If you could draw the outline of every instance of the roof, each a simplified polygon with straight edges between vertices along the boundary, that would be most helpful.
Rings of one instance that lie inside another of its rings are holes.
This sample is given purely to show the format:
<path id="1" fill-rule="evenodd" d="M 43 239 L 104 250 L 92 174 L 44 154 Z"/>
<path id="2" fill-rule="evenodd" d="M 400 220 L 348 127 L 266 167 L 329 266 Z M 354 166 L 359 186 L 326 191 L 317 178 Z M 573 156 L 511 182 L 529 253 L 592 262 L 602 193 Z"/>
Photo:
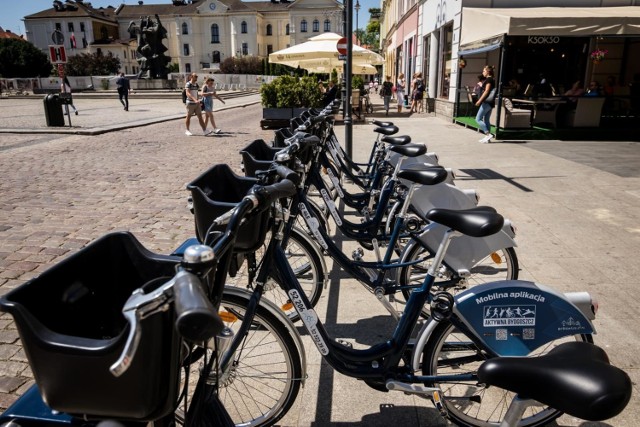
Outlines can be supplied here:
<path id="1" fill-rule="evenodd" d="M 88 3 L 80 2 L 70 3 L 72 2 L 62 3 L 61 1 L 57 3 L 62 6 L 57 8 L 54 1 L 54 7 L 23 17 L 25 20 L 30 19 L 43 19 L 58 18 L 62 17 L 67 18 L 80 17 L 78 18 L 88 17 L 99 20 L 115 23 L 117 22 L 114 17 L 115 8 L 111 6 L 106 7 L 94 8 Z"/>
<path id="2" fill-rule="evenodd" d="M 640 7 L 634 6 L 622 7 L 551 7 L 529 8 L 463 8 L 460 45 L 465 47 L 474 45 L 484 40 L 490 40 L 502 34 L 513 35 L 589 37 L 593 36 L 640 35 Z M 482 25 L 477 24 L 482 21 Z"/>
<path id="3" fill-rule="evenodd" d="M 14 33 L 9 30 L 3 30 L 1 26 L 0 29 L 0 39 L 14 39 L 25 40 L 23 37 Z"/>

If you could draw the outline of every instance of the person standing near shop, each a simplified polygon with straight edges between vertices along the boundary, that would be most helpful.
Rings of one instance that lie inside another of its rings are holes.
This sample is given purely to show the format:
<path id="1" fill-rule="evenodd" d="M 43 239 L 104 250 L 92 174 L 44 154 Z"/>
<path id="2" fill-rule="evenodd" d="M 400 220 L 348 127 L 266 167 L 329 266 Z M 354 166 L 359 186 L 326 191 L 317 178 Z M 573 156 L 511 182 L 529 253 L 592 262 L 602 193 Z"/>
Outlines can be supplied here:
<path id="1" fill-rule="evenodd" d="M 485 135 L 479 142 L 484 143 L 490 143 L 493 137 L 495 136 L 490 133 L 490 118 L 491 112 L 495 105 L 495 101 L 496 85 L 494 77 L 494 66 L 486 65 L 483 70 L 483 74 L 485 77 L 482 87 L 482 92 L 478 100 L 475 105 L 480 107 L 477 114 L 476 119 L 480 129 Z"/>
<path id="2" fill-rule="evenodd" d="M 386 76 L 386 81 L 384 81 L 380 90 L 380 95 L 382 96 L 386 115 L 388 115 L 389 108 L 389 104 L 391 99 L 393 85 L 391 81 L 391 76 Z"/>
<path id="3" fill-rule="evenodd" d="M 119 99 L 124 108 L 124 111 L 128 111 L 129 104 L 128 101 L 128 97 L 130 90 L 130 85 L 129 81 L 125 76 L 125 75 L 122 71 L 116 81 L 117 90 L 119 97 Z"/>
<path id="4" fill-rule="evenodd" d="M 398 113 L 402 113 L 402 108 L 405 103 L 405 95 L 406 81 L 404 73 L 400 73 L 397 80 L 396 87 L 396 93 L 398 105 Z"/>

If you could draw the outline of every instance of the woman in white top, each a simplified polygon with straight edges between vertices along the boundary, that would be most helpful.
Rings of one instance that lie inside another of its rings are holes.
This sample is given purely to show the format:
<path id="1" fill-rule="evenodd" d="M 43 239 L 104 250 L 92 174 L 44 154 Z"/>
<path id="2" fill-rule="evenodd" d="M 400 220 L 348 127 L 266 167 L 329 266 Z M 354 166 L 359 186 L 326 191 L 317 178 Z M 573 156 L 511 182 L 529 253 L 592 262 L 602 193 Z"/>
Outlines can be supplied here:
<path id="1" fill-rule="evenodd" d="M 61 92 L 66 93 L 71 93 L 72 91 L 70 85 L 70 83 L 67 77 L 65 75 L 61 84 Z M 72 104 L 70 104 L 74 111 L 75 115 L 78 115 L 78 111 L 76 107 Z M 68 105 L 65 104 L 65 106 L 67 114 L 68 114 Z"/>
<path id="2" fill-rule="evenodd" d="M 406 83 L 405 76 L 402 72 L 398 77 L 396 85 L 396 93 L 398 105 L 398 113 L 402 113 L 402 108 L 405 102 L 405 93 Z"/>

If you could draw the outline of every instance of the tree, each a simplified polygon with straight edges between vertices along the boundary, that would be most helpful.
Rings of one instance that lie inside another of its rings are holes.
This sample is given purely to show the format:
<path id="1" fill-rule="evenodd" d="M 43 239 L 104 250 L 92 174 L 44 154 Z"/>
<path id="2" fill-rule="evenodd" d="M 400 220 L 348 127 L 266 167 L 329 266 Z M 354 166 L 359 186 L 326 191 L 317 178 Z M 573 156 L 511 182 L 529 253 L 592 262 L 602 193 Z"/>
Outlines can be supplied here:
<path id="1" fill-rule="evenodd" d="M 36 77 L 41 76 L 45 77 L 51 75 L 52 65 L 49 61 L 47 56 L 32 44 L 24 40 L 16 39 L 0 39 L 0 76 L 7 78 L 18 77 Z"/>
<path id="2" fill-rule="evenodd" d="M 221 72 L 229 74 L 262 74 L 263 68 L 262 62 L 259 57 L 251 56 L 244 56 L 242 57 L 229 57 L 221 62 L 220 67 Z"/>
<path id="3" fill-rule="evenodd" d="M 106 55 L 96 53 L 92 54 L 84 53 L 70 57 L 69 56 L 65 69 L 66 74 L 70 76 L 107 75 L 116 74 L 120 68 L 120 62 L 119 58 L 115 57 L 110 53 Z"/>

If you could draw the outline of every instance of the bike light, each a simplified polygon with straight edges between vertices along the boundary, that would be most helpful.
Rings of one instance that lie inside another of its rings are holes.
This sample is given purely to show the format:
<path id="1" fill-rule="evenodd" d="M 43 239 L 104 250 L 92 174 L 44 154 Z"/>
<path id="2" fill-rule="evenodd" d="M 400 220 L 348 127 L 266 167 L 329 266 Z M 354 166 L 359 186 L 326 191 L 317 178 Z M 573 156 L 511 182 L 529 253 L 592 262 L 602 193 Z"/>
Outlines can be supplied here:
<path id="1" fill-rule="evenodd" d="M 496 252 L 492 252 L 490 256 L 494 263 L 498 264 L 502 264 L 502 259 L 500 255 Z"/>
<path id="2" fill-rule="evenodd" d="M 281 309 L 286 312 L 287 311 L 293 309 L 294 307 L 293 303 L 289 301 L 281 306 Z"/>
<path id="3" fill-rule="evenodd" d="M 223 311 L 218 313 L 222 321 L 228 323 L 233 323 L 237 321 L 238 317 L 232 313 L 231 313 L 227 311 Z"/>

